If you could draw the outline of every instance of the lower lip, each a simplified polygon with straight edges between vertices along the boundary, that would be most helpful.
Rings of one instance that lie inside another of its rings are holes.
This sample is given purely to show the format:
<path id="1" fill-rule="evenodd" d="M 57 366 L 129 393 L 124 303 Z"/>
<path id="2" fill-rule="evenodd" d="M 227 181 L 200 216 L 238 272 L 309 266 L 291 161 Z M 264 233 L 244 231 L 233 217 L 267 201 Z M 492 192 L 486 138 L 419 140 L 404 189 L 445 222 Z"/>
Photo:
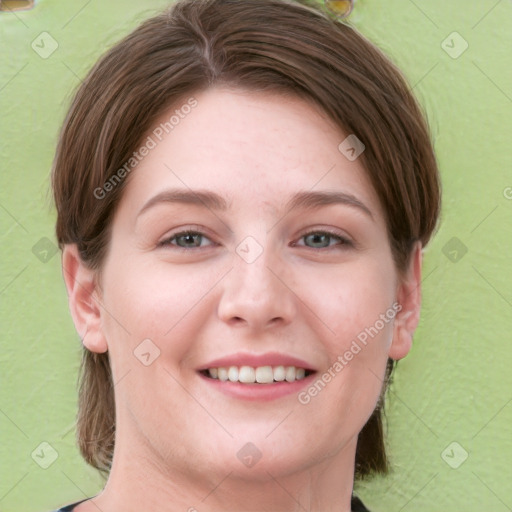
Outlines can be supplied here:
<path id="1" fill-rule="evenodd" d="M 291 382 L 277 382 L 265 384 L 246 384 L 238 382 L 224 381 L 217 379 L 210 378 L 200 373 L 198 375 L 209 384 L 224 394 L 234 398 L 257 401 L 271 401 L 290 394 L 297 393 L 304 387 L 308 386 L 315 375 L 315 372 L 302 379 Z"/>

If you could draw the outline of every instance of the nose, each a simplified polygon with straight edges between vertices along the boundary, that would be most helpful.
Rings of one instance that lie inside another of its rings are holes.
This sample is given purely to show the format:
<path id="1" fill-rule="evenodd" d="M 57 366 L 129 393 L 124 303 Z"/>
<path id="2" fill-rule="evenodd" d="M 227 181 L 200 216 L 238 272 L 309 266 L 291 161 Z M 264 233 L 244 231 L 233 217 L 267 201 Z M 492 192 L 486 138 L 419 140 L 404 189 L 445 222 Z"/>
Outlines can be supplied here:
<path id="1" fill-rule="evenodd" d="M 255 261 L 244 259 L 243 254 L 235 253 L 233 268 L 222 281 L 223 285 L 222 293 L 218 306 L 218 317 L 224 322 L 232 326 L 244 326 L 254 331 L 263 331 L 269 328 L 287 325 L 292 321 L 296 312 L 296 297 L 294 292 L 287 281 L 291 281 L 290 273 L 284 262 L 276 255 L 267 250 L 263 251 Z"/>

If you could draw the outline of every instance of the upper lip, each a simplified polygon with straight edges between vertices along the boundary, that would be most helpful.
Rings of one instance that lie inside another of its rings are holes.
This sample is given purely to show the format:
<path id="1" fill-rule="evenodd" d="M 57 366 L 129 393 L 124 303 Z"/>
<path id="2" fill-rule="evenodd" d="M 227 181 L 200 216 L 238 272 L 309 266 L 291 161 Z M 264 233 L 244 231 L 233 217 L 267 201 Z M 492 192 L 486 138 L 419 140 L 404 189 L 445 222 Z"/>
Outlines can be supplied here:
<path id="1" fill-rule="evenodd" d="M 198 371 L 206 370 L 210 368 L 214 368 L 236 366 L 248 366 L 252 367 L 273 366 L 293 366 L 312 371 L 316 371 L 309 363 L 299 358 L 275 352 L 269 352 L 263 354 L 243 353 L 239 353 L 215 359 L 202 366 Z"/>

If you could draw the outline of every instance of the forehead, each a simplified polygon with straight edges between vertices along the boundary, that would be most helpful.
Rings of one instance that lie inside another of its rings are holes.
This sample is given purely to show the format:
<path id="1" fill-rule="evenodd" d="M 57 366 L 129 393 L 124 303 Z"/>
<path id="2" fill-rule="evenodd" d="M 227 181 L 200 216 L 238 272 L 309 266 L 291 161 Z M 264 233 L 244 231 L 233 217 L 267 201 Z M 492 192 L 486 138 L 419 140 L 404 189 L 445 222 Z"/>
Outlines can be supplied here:
<path id="1" fill-rule="evenodd" d="M 142 160 L 130 177 L 130 182 L 125 193 L 130 201 L 138 202 L 160 192 L 165 188 L 208 189 L 220 194 L 226 199 L 229 208 L 243 204 L 271 211 L 276 210 L 298 191 L 331 190 L 351 194 L 378 208 L 376 196 L 360 159 L 350 160 L 338 148 L 347 136 L 319 107 L 301 98 L 279 94 L 215 88 L 192 95 L 196 103 L 195 108 L 179 108 L 187 103 L 187 98 L 163 113 L 146 136 L 152 140 L 154 146 Z"/>

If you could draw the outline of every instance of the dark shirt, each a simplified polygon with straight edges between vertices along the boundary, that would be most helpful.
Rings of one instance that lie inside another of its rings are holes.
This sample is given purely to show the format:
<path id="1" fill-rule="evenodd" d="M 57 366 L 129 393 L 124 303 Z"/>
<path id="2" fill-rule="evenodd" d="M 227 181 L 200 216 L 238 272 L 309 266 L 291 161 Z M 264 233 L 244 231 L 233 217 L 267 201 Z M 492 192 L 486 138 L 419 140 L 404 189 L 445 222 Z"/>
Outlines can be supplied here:
<path id="1" fill-rule="evenodd" d="M 364 505 L 359 498 L 353 495 L 351 502 L 351 508 L 352 512 L 370 512 Z M 88 500 L 82 500 L 80 501 L 62 508 L 54 512 L 72 512 L 75 506 L 82 502 Z"/>
<path id="2" fill-rule="evenodd" d="M 81 500 L 81 501 L 68 505 L 54 512 L 72 512 L 73 510 L 78 504 L 88 500 Z"/>
<path id="3" fill-rule="evenodd" d="M 357 497 L 356 496 L 352 496 L 351 505 L 351 511 L 354 512 L 370 512 L 364 505 L 361 500 Z"/>

